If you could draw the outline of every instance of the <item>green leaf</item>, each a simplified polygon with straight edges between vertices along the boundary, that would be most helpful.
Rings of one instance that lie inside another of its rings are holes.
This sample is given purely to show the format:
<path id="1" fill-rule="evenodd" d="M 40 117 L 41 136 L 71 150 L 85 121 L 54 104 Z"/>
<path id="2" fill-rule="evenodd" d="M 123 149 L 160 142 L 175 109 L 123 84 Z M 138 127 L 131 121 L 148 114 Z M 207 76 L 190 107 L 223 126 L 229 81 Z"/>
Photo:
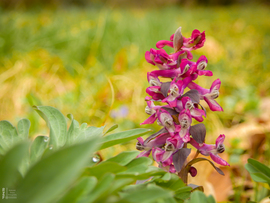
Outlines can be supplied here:
<path id="1" fill-rule="evenodd" d="M 136 158 L 136 156 L 141 152 L 137 151 L 128 151 L 126 152 L 126 151 L 119 154 L 114 157 L 108 159 L 104 162 L 115 162 L 119 164 L 124 166 L 125 165 L 129 163 L 134 159 Z"/>
<path id="2" fill-rule="evenodd" d="M 164 188 L 167 188 L 174 191 L 178 190 L 180 188 L 184 187 L 185 185 L 183 181 L 175 174 L 171 174 L 171 178 L 169 180 L 165 180 L 160 178 L 155 180 L 156 185 L 160 186 Z"/>
<path id="3" fill-rule="evenodd" d="M 12 148 L 1 158 L 0 163 L 0 187 L 3 188 L 13 187 L 15 183 L 20 175 L 18 171 L 20 164 L 27 154 L 28 150 L 28 142 L 23 142 L 16 145 Z"/>
<path id="4" fill-rule="evenodd" d="M 19 137 L 23 139 L 27 139 L 29 135 L 29 131 L 30 127 L 31 124 L 29 120 L 24 118 L 24 119 L 19 120 L 17 127 L 18 129 L 18 133 Z"/>
<path id="5" fill-rule="evenodd" d="M 215 203 L 215 201 L 213 197 L 212 196 L 206 197 L 204 193 L 200 191 L 193 191 L 195 192 L 191 193 L 190 200 L 186 201 L 188 203 L 199 203 L 197 202 L 202 203 Z"/>
<path id="6" fill-rule="evenodd" d="M 135 159 L 134 159 L 126 165 L 124 165 L 128 168 L 130 168 L 140 165 L 144 165 L 148 166 L 152 164 L 153 162 L 150 158 L 146 157 L 140 157 Z"/>
<path id="7" fill-rule="evenodd" d="M 98 198 L 102 198 L 106 197 L 105 193 L 112 187 L 112 183 L 114 179 L 114 174 L 108 173 L 106 173 L 100 178 L 98 183 L 94 189 L 95 190 L 92 190 L 82 202 L 84 203 L 92 202 L 96 201 Z M 100 202 L 107 202 L 105 201 L 97 201 Z"/>
<path id="8" fill-rule="evenodd" d="M 97 176 L 95 177 L 99 178 L 104 174 L 108 172 L 115 174 L 126 170 L 127 168 L 114 162 L 101 162 L 101 163 L 95 166 L 86 168 L 86 169 L 84 174 L 90 176 Z"/>
<path id="9" fill-rule="evenodd" d="M 120 179 L 114 180 L 113 184 L 111 185 L 113 185 L 108 192 L 108 193 L 112 194 L 110 193 L 115 193 L 122 189 L 122 188 L 135 182 L 133 178 L 123 178 L 125 179 Z"/>
<path id="10" fill-rule="evenodd" d="M 104 149 L 118 144 L 127 142 L 143 135 L 151 131 L 152 130 L 140 128 L 139 129 L 135 129 L 122 132 L 120 132 L 108 135 L 104 137 L 104 140 L 100 149 Z"/>
<path id="11" fill-rule="evenodd" d="M 145 188 L 139 188 L 136 190 L 135 190 L 128 192 L 122 193 L 121 195 L 123 199 L 133 203 L 133 202 L 136 203 L 140 202 L 141 203 L 150 203 L 160 199 L 164 199 L 173 197 L 173 192 L 151 184 L 152 185 L 149 185 Z"/>
<path id="12" fill-rule="evenodd" d="M 37 136 L 31 145 L 30 150 L 30 160 L 31 164 L 32 164 L 38 160 L 42 155 L 47 147 L 49 142 L 49 137 L 45 136 Z"/>
<path id="13" fill-rule="evenodd" d="M 254 181 L 259 182 L 268 183 L 270 186 L 270 168 L 263 164 L 253 159 L 248 159 L 248 163 L 245 166 L 246 170 L 247 169 L 251 176 Z"/>
<path id="14" fill-rule="evenodd" d="M 116 178 L 132 178 L 138 180 L 145 180 L 150 178 L 151 177 L 162 176 L 167 173 L 163 170 L 157 167 L 153 166 L 145 166 L 148 168 L 143 172 L 132 172 L 128 173 L 127 171 L 121 172 L 123 173 L 116 174 Z M 134 167 L 131 168 L 132 170 Z M 142 166 L 141 164 L 140 166 Z M 136 165 L 135 167 L 136 168 Z"/>
<path id="15" fill-rule="evenodd" d="M 104 135 L 118 128 L 118 124 L 115 124 L 112 126 L 105 132 L 102 134 Z"/>
<path id="16" fill-rule="evenodd" d="M 56 149 L 65 145 L 67 137 L 67 125 L 66 120 L 62 113 L 57 109 L 53 107 L 47 106 L 34 106 L 34 108 L 38 113 L 46 122 L 48 126 L 50 129 L 50 142 L 49 144 L 53 146 L 54 149 Z"/>
<path id="17" fill-rule="evenodd" d="M 1 154 L 2 154 L 12 147 L 19 139 L 16 128 L 8 121 L 4 120 L 2 121 L 0 121 L 0 136 Z"/>
<path id="18" fill-rule="evenodd" d="M 51 202 L 69 187 L 70 185 L 80 173 L 83 168 L 88 162 L 90 157 L 97 148 L 101 140 L 97 137 L 93 137 L 86 142 L 63 148 L 50 154 L 43 158 L 34 165 L 28 172 L 25 177 L 18 186 L 17 193 L 19 198 L 18 201 L 21 202 L 26 202 L 33 203 L 37 202 L 41 203 L 46 202 Z"/>
<path id="19" fill-rule="evenodd" d="M 87 193 L 91 192 L 95 187 L 98 181 L 96 177 L 82 177 L 77 184 L 68 191 L 57 203 L 75 202 L 79 202 L 80 199 L 85 197 Z"/>
<path id="20" fill-rule="evenodd" d="M 191 192 L 192 188 L 187 186 L 183 186 L 185 187 L 180 188 L 175 191 L 175 197 L 179 199 L 184 200 L 190 197 Z"/>
<path id="21" fill-rule="evenodd" d="M 92 127 L 94 126 L 87 127 L 87 124 L 82 124 L 81 127 L 80 127 L 78 122 L 74 119 L 73 118 L 72 114 L 68 114 L 68 116 L 72 121 L 67 133 L 67 139 L 66 144 L 69 145 L 73 144 L 76 142 L 81 142 L 87 139 L 92 136 L 99 135 L 97 136 L 102 136 L 102 134 L 104 127 Z"/>

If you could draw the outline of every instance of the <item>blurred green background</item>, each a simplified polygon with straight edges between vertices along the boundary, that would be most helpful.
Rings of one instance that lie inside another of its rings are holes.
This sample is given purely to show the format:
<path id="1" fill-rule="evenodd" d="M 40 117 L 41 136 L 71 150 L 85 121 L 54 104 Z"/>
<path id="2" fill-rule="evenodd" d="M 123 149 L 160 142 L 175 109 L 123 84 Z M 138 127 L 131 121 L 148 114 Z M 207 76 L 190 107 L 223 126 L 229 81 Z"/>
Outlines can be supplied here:
<path id="1" fill-rule="evenodd" d="M 31 105 L 47 105 L 56 107 L 65 114 L 72 113 L 77 121 L 96 126 L 119 124 L 118 131 L 141 127 L 140 123 L 148 117 L 144 112 L 147 83 L 146 73 L 156 69 L 145 61 L 144 55 L 150 48 L 154 48 L 157 41 L 169 38 L 180 25 L 183 35 L 188 38 L 194 28 L 206 32 L 206 42 L 204 47 L 193 52 L 195 62 L 202 54 L 208 58 L 208 69 L 213 71 L 214 77 L 200 77 L 197 81 L 202 87 L 209 88 L 215 79 L 220 78 L 222 84 L 218 100 L 225 112 L 209 112 L 204 122 L 207 128 L 208 140 L 213 142 L 219 134 L 227 134 L 227 155 L 232 166 L 231 175 L 232 181 L 236 180 L 243 169 L 243 163 L 250 156 L 269 165 L 270 102 L 268 98 L 270 94 L 270 10 L 268 1 L 223 0 L 219 1 L 179 1 L 175 0 L 165 1 L 123 1 L 119 0 L 103 1 L 69 1 L 7 0 L 1 0 L 0 7 L 0 120 L 9 120 L 14 123 L 23 117 L 29 118 L 32 124 L 29 135 L 48 134 L 45 124 L 33 110 Z M 233 184 L 234 192 L 232 198 L 242 200 L 246 182 L 242 177 L 240 186 Z M 104 156 L 109 153 L 114 153 L 128 149 L 134 149 L 134 143 L 120 146 L 114 151 L 104 152 Z M 159 125 L 147 125 L 143 127 L 159 130 Z M 173 52 L 168 47 L 167 52 Z"/>

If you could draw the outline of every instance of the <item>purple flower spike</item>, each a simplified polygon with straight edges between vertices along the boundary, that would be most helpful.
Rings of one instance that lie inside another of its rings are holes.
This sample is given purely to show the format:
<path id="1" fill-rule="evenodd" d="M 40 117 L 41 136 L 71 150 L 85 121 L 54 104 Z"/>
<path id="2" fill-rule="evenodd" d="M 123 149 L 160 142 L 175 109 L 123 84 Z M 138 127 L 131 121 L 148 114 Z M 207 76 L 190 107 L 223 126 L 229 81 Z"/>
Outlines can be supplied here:
<path id="1" fill-rule="evenodd" d="M 200 100 L 204 100 L 212 111 L 223 111 L 222 107 L 214 100 L 219 96 L 220 83 L 219 79 L 215 80 L 209 89 L 203 88 L 194 82 L 200 76 L 213 76 L 212 71 L 206 69 L 209 60 L 203 54 L 196 62 L 192 61 L 193 57 L 191 51 L 203 47 L 205 40 L 205 31 L 201 32 L 195 29 L 189 38 L 185 38 L 182 34 L 180 26 L 170 37 L 169 40 L 161 40 L 156 43 L 157 50 L 151 49 L 145 53 L 145 58 L 147 62 L 155 66 L 159 69 L 147 73 L 147 79 L 150 86 L 146 90 L 149 96 L 144 99 L 148 103 L 144 111 L 150 115 L 142 124 L 151 124 L 157 121 L 157 124 L 163 126 L 159 131 L 151 135 L 146 139 L 138 138 L 136 148 L 142 152 L 137 156 L 139 157 L 152 155 L 155 161 L 158 162 L 160 168 L 171 173 L 177 173 L 187 185 L 187 171 L 193 177 L 197 175 L 197 169 L 190 165 L 202 160 L 195 157 L 187 163 L 188 158 L 192 150 L 187 146 L 190 144 L 197 148 L 200 153 L 206 156 L 210 156 L 213 161 L 224 166 L 230 165 L 218 156 L 225 150 L 224 143 L 225 135 L 221 135 L 216 139 L 216 143 L 211 145 L 205 144 L 206 130 L 204 123 L 192 125 L 192 119 L 202 122 L 206 116 L 206 109 L 200 104 Z M 162 48 L 166 46 L 172 47 L 175 53 L 169 54 Z M 212 161 L 208 160 L 221 175 L 225 175 L 222 171 L 214 165 Z M 166 103 L 166 105 L 155 105 L 155 102 L 159 102 Z M 161 82 L 160 77 L 168 79 Z M 185 91 L 187 87 L 191 90 Z"/>
<path id="2" fill-rule="evenodd" d="M 201 154 L 206 156 L 210 156 L 213 161 L 221 165 L 225 166 L 229 166 L 229 164 L 219 156 L 218 155 L 219 153 L 223 153 L 225 150 L 224 144 L 223 143 L 226 135 L 222 134 L 217 138 L 215 145 L 209 145 L 204 143 L 200 145 L 195 140 L 191 138 L 190 143 L 191 144 L 197 149 L 198 149 Z"/>

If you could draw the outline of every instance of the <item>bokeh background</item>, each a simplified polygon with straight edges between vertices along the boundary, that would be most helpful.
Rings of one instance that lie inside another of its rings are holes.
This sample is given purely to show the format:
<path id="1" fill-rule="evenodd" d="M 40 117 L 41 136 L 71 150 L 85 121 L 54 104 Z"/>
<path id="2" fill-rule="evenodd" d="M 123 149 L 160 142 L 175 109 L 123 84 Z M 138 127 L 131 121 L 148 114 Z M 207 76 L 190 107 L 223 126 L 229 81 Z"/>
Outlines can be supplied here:
<path id="1" fill-rule="evenodd" d="M 150 128 L 155 132 L 161 128 L 157 125 L 139 126 L 148 116 L 144 113 L 147 82 L 146 74 L 156 68 L 144 60 L 144 53 L 154 47 L 157 41 L 169 38 L 180 25 L 183 35 L 189 37 L 195 28 L 206 32 L 206 42 L 204 47 L 193 52 L 195 61 L 203 54 L 209 59 L 208 68 L 215 74 L 211 77 L 200 77 L 198 83 L 207 89 L 219 77 L 222 83 L 218 100 L 225 112 L 209 112 L 204 122 L 207 129 L 207 143 L 213 143 L 219 134 L 226 134 L 226 152 L 221 156 L 231 164 L 231 168 L 222 168 L 226 175 L 222 177 L 211 169 L 209 165 L 197 164 L 198 176 L 190 181 L 194 183 L 204 185 L 206 194 L 213 194 L 219 202 L 225 201 L 244 202 L 251 200 L 267 202 L 265 198 L 269 193 L 269 189 L 251 181 L 247 172 L 244 168 L 247 159 L 251 157 L 269 166 L 270 162 L 270 22 L 270 1 L 224 0 L 215 1 L 211 0 L 170 0 L 165 2 L 160 0 L 138 1 L 110 0 L 105 1 L 91 0 L 51 0 L 47 1 L 37 0 L 0 0 L 0 120 L 10 120 L 14 125 L 20 118 L 27 117 L 31 122 L 31 137 L 48 134 L 48 129 L 33 109 L 32 105 L 47 105 L 56 107 L 65 115 L 72 113 L 77 121 L 96 126 L 119 124 L 118 131 L 141 127 Z M 100 153 L 104 159 L 125 150 L 134 150 L 136 141 Z M 167 52 L 173 52 L 168 47 Z"/>

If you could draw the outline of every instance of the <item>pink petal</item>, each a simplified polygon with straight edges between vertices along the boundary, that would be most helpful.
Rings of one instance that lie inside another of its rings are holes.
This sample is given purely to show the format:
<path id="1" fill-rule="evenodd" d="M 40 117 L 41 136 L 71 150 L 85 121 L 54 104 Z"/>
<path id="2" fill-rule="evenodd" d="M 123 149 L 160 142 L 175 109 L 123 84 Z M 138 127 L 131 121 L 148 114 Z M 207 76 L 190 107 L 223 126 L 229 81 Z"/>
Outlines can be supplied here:
<path id="1" fill-rule="evenodd" d="M 203 117 L 202 116 L 206 117 L 204 110 L 198 109 L 199 108 L 195 108 L 191 110 L 191 116 L 198 121 L 201 122 L 203 121 Z"/>
<path id="2" fill-rule="evenodd" d="M 196 73 L 197 71 L 198 75 L 203 76 L 201 75 L 208 76 L 213 76 L 213 75 L 212 71 L 208 70 L 197 70 Z"/>
<path id="3" fill-rule="evenodd" d="M 140 144 L 144 145 L 144 141 L 142 137 L 138 137 L 137 139 Z"/>
<path id="4" fill-rule="evenodd" d="M 210 88 L 210 92 L 214 89 L 219 90 L 220 88 L 221 83 L 220 79 L 216 79 L 212 84 Z"/>
<path id="5" fill-rule="evenodd" d="M 146 51 L 145 56 L 146 61 L 151 64 L 154 65 L 155 65 L 155 64 L 152 59 L 151 55 L 154 57 L 149 51 Z"/>
<path id="6" fill-rule="evenodd" d="M 139 125 L 149 124 L 153 124 L 156 120 L 157 118 L 156 114 L 153 114 L 143 122 Z"/>
<path id="7" fill-rule="evenodd" d="M 204 99 L 208 105 L 211 110 L 214 111 L 223 111 L 222 107 L 213 99 L 206 97 L 204 97 Z"/>
<path id="8" fill-rule="evenodd" d="M 141 152 L 137 157 L 137 158 L 142 157 L 148 157 L 150 155 L 151 151 L 151 148 L 150 150 Z"/>
<path id="9" fill-rule="evenodd" d="M 168 46 L 173 48 L 173 43 L 174 42 L 165 40 L 161 40 L 156 43 L 156 47 L 159 48 L 159 49 L 165 47 L 163 46 Z"/>
<path id="10" fill-rule="evenodd" d="M 213 161 L 221 165 L 226 166 L 230 166 L 227 162 L 217 155 L 214 155 L 214 154 L 210 152 L 210 156 Z"/>
<path id="11" fill-rule="evenodd" d="M 191 89 L 195 89 L 201 94 L 199 95 L 204 95 L 210 92 L 210 90 L 208 89 L 203 88 L 197 84 L 193 82 L 191 82 L 188 84 L 188 88 Z"/>
<path id="12" fill-rule="evenodd" d="M 220 145 L 221 143 L 222 145 L 225 139 L 225 135 L 224 134 L 220 134 L 218 138 L 216 140 L 216 147 Z"/>

